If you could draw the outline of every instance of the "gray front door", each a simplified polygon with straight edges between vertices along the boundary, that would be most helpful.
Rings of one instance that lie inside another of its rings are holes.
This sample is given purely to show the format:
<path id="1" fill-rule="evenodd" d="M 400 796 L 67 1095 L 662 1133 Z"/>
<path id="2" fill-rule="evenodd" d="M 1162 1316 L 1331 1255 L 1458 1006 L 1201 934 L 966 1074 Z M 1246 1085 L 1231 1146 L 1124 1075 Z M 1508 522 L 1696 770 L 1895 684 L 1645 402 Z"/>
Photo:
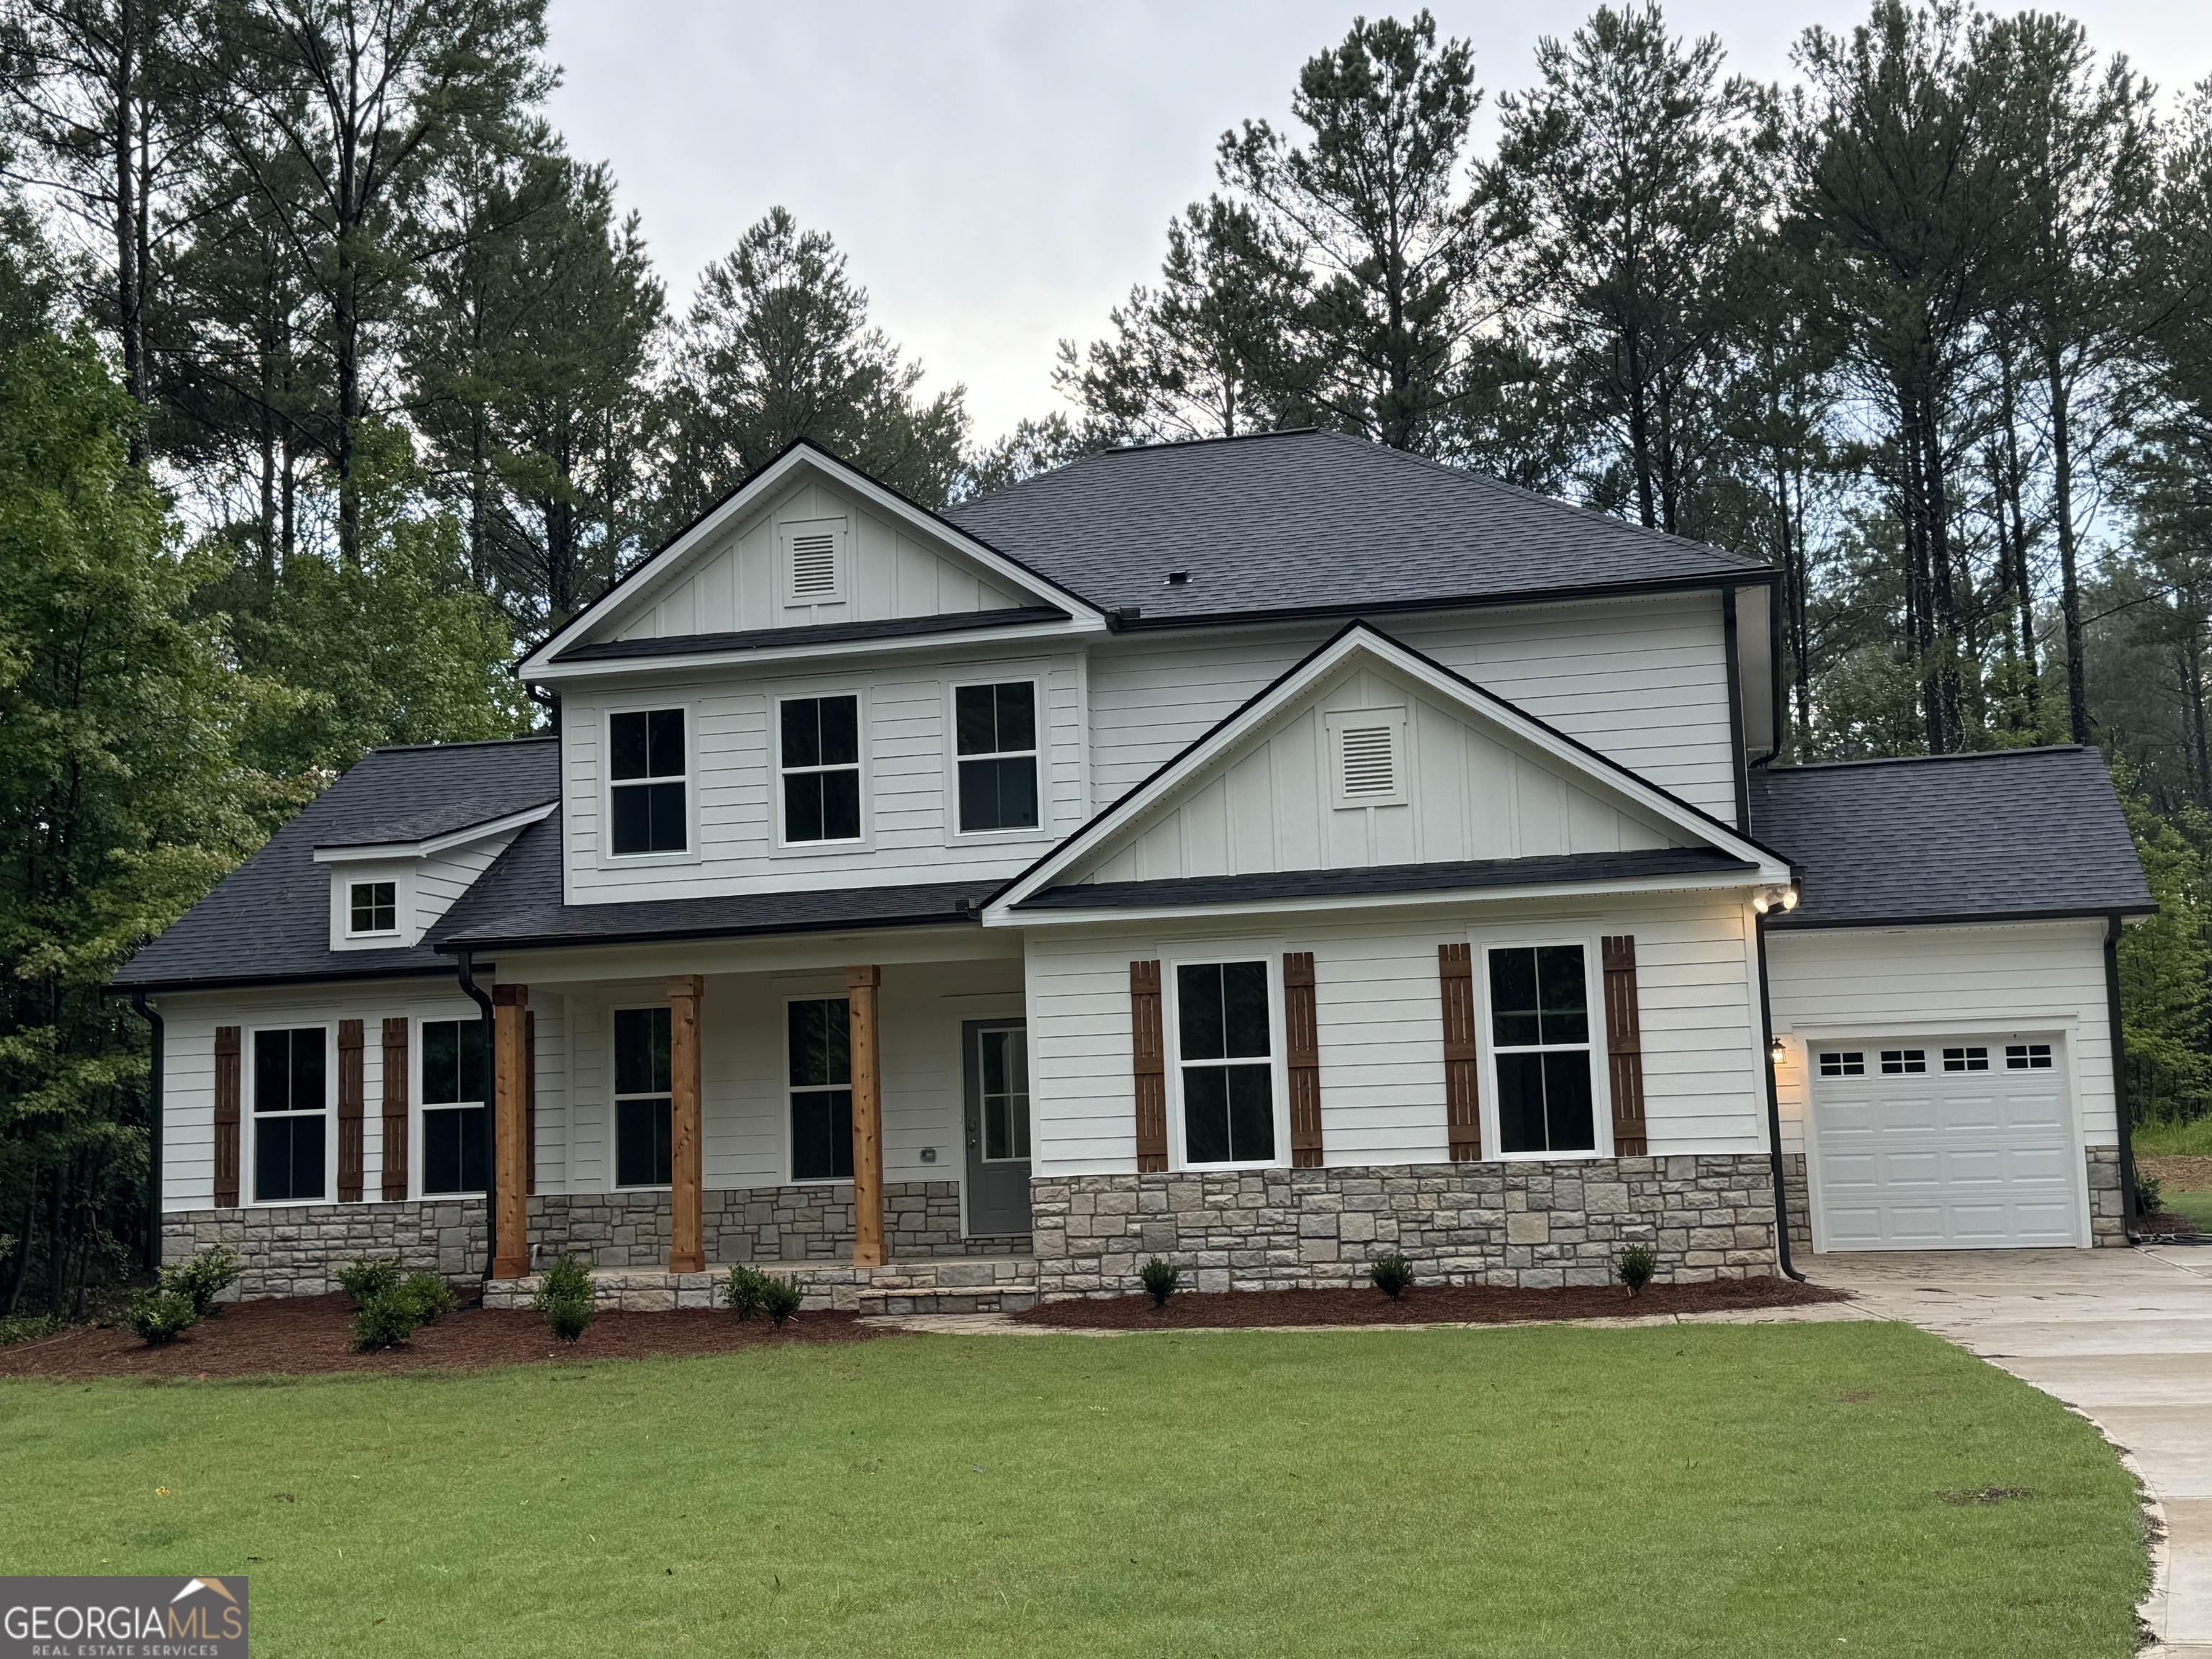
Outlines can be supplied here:
<path id="1" fill-rule="evenodd" d="M 1019 1234 L 1030 1232 L 1030 1124 L 1025 1021 L 1010 1020 L 963 1022 L 968 1232 L 978 1236 Z"/>

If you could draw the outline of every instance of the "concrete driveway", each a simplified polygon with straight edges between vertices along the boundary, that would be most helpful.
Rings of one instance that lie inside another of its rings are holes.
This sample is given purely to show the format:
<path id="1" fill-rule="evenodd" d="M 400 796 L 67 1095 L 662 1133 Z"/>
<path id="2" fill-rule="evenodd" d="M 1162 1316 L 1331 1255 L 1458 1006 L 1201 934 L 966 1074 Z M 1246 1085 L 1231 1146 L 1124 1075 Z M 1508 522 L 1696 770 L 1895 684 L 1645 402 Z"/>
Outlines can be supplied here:
<path id="1" fill-rule="evenodd" d="M 2165 1565 L 2142 1614 L 2171 1659 L 2212 1659 L 2212 1246 L 2167 1246 L 2132 1249 L 1921 1252 L 1810 1255 L 1798 1264 L 1815 1281 L 1851 1289 L 1867 1313 L 1915 1322 L 2079 1409 L 2120 1447 L 2165 1511 Z"/>

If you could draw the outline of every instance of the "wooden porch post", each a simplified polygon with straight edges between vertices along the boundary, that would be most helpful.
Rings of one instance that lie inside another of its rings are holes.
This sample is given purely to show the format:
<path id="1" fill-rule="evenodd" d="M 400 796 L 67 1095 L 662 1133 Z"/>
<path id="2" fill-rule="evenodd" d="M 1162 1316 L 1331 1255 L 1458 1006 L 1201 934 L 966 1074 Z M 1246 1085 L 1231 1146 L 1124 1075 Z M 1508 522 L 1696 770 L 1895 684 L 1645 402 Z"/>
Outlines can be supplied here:
<path id="1" fill-rule="evenodd" d="M 529 1272 L 528 1204 L 529 1172 L 526 1168 L 526 1083 L 529 1064 L 526 1046 L 527 987 L 501 982 L 494 987 L 494 1179 L 497 1209 L 496 1248 L 492 1276 L 502 1279 L 523 1278 Z"/>
<path id="2" fill-rule="evenodd" d="M 880 968 L 873 965 L 847 969 L 850 1023 L 854 1226 L 854 1265 L 880 1266 L 885 1261 L 883 1232 L 881 1111 L 878 1008 Z"/>
<path id="3" fill-rule="evenodd" d="M 674 1273 L 700 1273 L 705 1267 L 702 1241 L 702 1072 L 698 1021 L 704 981 L 697 975 L 669 977 L 666 989 L 671 1006 L 672 1120 L 672 1245 L 668 1268 Z"/>

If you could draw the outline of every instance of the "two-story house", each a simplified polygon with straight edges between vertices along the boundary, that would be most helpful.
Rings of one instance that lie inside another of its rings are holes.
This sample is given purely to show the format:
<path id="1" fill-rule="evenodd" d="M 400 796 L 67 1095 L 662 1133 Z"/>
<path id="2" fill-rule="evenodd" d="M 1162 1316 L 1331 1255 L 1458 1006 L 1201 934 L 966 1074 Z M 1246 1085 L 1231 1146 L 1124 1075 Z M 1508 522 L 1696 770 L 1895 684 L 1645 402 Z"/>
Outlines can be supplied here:
<path id="1" fill-rule="evenodd" d="M 999 1299 L 1127 1289 L 1155 1255 L 1206 1289 L 1355 1283 L 1394 1249 L 1425 1278 L 1532 1285 L 1602 1280 L 1627 1243 L 1650 1243 L 1673 1278 L 1773 1272 L 1787 1214 L 1802 1249 L 2110 1243 L 2124 1236 L 2112 940 L 2151 901 L 2099 755 L 2069 747 L 1853 765 L 1779 767 L 1774 572 L 1737 557 L 1340 435 L 1304 432 L 1102 453 L 938 515 L 805 443 L 766 466 L 528 655 L 519 672 L 559 702 L 547 736 L 372 752 L 118 976 L 159 1023 L 160 1201 L 170 1255 L 222 1238 L 247 1256 L 250 1291 L 315 1290 L 364 1253 L 513 1281 L 563 1250 L 698 1301 L 716 1263 L 788 1263 L 823 1288 Z"/>

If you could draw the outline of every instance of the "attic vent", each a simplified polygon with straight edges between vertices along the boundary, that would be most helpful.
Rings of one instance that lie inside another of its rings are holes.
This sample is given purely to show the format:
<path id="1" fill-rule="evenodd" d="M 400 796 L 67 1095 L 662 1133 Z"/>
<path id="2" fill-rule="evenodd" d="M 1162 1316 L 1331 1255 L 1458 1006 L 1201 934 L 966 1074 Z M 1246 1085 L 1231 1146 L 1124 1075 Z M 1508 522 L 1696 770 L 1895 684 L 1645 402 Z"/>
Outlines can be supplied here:
<path id="1" fill-rule="evenodd" d="M 1342 793 L 1347 800 L 1362 800 L 1395 796 L 1398 787 L 1394 727 L 1386 725 L 1346 727 L 1341 733 Z"/>
<path id="2" fill-rule="evenodd" d="M 804 600 L 834 597 L 837 588 L 835 533 L 822 531 L 793 536 L 792 542 L 792 584 L 793 599 Z"/>

